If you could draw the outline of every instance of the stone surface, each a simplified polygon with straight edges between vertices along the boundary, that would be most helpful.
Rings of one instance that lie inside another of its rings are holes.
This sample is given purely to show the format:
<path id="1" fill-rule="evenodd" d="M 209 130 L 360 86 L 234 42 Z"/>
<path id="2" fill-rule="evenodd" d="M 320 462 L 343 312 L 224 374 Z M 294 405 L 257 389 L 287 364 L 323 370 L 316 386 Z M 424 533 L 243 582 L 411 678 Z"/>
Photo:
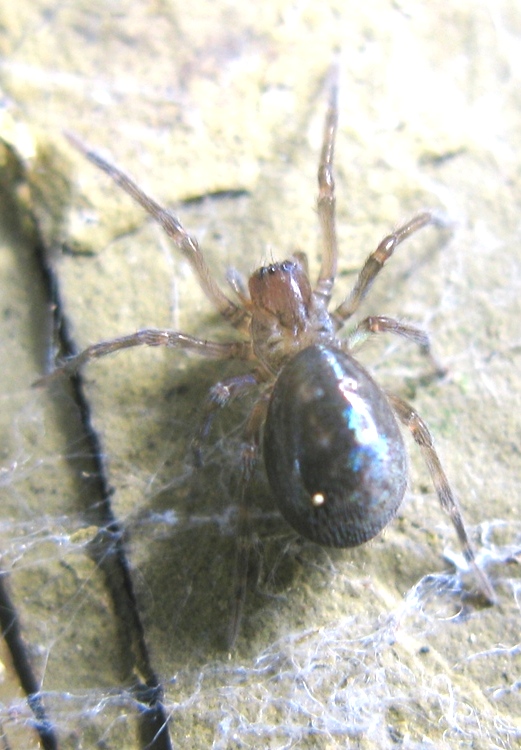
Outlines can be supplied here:
<path id="1" fill-rule="evenodd" d="M 186 263 L 144 214 L 68 145 L 61 131 L 71 130 L 132 174 L 198 237 L 220 282 L 231 265 L 246 275 L 264 261 L 304 249 L 317 270 L 316 172 L 325 104 L 324 81 L 335 50 L 340 48 L 341 96 L 336 164 L 341 296 L 364 259 L 390 229 L 426 206 L 441 210 L 452 223 L 451 231 L 428 230 L 398 249 L 360 313 L 397 315 L 427 328 L 450 376 L 443 382 L 417 385 L 427 365 L 410 346 L 389 339 L 369 344 L 359 355 L 379 381 L 411 400 L 429 424 L 472 529 L 481 523 L 478 548 L 497 589 L 500 607 L 484 609 L 464 595 L 474 586 L 471 575 L 453 576 L 459 545 L 412 444 L 412 483 L 399 517 L 374 543 L 349 551 L 324 551 L 299 541 L 275 514 L 261 472 L 251 490 L 258 541 L 259 582 L 252 581 L 236 651 L 229 657 L 224 646 L 233 576 L 236 476 L 244 411 L 239 406 L 217 423 L 200 472 L 192 468 L 188 447 L 207 387 L 238 368 L 163 351 L 139 349 L 91 364 L 84 372 L 84 388 L 102 453 L 114 516 L 126 531 L 125 548 L 151 665 L 164 686 L 172 743 L 193 748 L 250 746 L 451 748 L 463 741 L 476 748 L 516 747 L 521 737 L 519 679 L 519 564 L 505 561 L 519 552 L 520 279 L 519 220 L 520 201 L 519 7 L 508 0 L 493 7 L 464 1 L 445 9 L 415 2 L 291 4 L 266 1 L 260 10 L 195 0 L 188 9 L 168 3 L 47 5 L 22 1 L 1 13 L 2 101 L 0 135 L 22 159 L 28 178 L 18 180 L 9 150 L 2 157 L 2 307 L 2 563 L 61 747 L 139 747 L 138 706 L 130 695 L 128 665 L 105 579 L 87 551 L 96 531 L 86 510 L 91 458 L 66 384 L 45 392 L 28 388 L 43 368 L 50 339 L 43 284 L 33 250 L 32 213 L 52 260 L 76 347 L 148 326 L 166 326 L 208 338 L 229 337 L 194 282 Z M 25 729 L 29 712 L 9 671 L 2 694 L 2 727 L 9 739 Z"/>

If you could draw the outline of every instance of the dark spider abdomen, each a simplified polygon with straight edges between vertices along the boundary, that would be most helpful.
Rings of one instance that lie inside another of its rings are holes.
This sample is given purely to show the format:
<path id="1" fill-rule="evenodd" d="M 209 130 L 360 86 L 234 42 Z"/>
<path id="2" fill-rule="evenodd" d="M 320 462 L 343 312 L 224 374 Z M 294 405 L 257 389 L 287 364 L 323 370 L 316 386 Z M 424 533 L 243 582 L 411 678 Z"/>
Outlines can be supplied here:
<path id="1" fill-rule="evenodd" d="M 394 414 L 384 394 L 363 367 L 347 353 L 320 345 L 314 345 L 303 350 L 287 363 L 278 377 L 271 396 L 264 434 L 264 458 L 271 489 L 286 520 L 302 535 L 323 545 L 338 547 L 348 547 L 360 545 L 378 534 L 395 515 L 405 492 L 407 472 L 406 450 Z"/>

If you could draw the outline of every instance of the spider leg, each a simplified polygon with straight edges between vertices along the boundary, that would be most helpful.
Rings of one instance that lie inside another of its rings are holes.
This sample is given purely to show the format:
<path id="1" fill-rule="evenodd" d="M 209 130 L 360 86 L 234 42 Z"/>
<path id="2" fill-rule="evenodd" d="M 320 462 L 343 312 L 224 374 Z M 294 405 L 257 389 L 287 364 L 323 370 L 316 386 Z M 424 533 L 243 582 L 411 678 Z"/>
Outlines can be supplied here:
<path id="1" fill-rule="evenodd" d="M 437 221 L 436 217 L 430 212 L 423 212 L 382 240 L 375 251 L 368 256 L 359 274 L 352 291 L 331 315 L 339 329 L 346 320 L 354 314 L 369 291 L 376 277 L 393 253 L 396 247 L 408 237 L 427 225 Z"/>
<path id="2" fill-rule="evenodd" d="M 174 331 L 158 329 L 143 329 L 132 334 L 109 340 L 92 345 L 68 360 L 52 372 L 37 380 L 32 386 L 37 387 L 46 385 L 51 381 L 64 374 L 73 374 L 86 363 L 91 360 L 99 358 L 120 350 L 140 346 L 165 346 L 169 348 L 183 349 L 195 351 L 208 358 L 237 359 L 248 360 L 252 356 L 249 342 L 236 342 L 220 343 L 208 341 Z"/>
<path id="3" fill-rule="evenodd" d="M 322 256 L 321 267 L 314 293 L 321 296 L 327 306 L 331 297 L 337 271 L 337 259 L 338 255 L 335 219 L 335 185 L 333 171 L 334 150 L 338 119 L 338 70 L 336 66 L 332 69 L 332 79 L 329 103 L 325 122 L 323 140 L 318 172 L 318 180 L 319 190 L 317 206 L 322 238 Z"/>
<path id="4" fill-rule="evenodd" d="M 246 596 L 248 577 L 248 568 L 251 546 L 251 533 L 250 514 L 246 494 L 247 488 L 258 460 L 261 430 L 266 416 L 269 394 L 265 393 L 257 402 L 250 413 L 244 434 L 245 442 L 241 459 L 241 468 L 237 540 L 232 609 L 228 633 L 228 648 L 233 649 L 238 634 Z"/>
<path id="5" fill-rule="evenodd" d="M 236 397 L 242 392 L 258 384 L 258 379 L 254 373 L 249 373 L 233 377 L 220 382 L 216 383 L 209 391 L 202 410 L 202 419 L 197 433 L 192 442 L 192 450 L 196 465 L 200 466 L 202 464 L 201 455 L 201 448 L 207 439 L 214 419 L 217 411 L 225 407 Z"/>
<path id="6" fill-rule="evenodd" d="M 226 280 L 245 308 L 248 309 L 251 304 L 248 291 L 247 282 L 239 271 L 234 268 L 228 268 L 226 271 Z"/>
<path id="7" fill-rule="evenodd" d="M 497 599 L 491 583 L 486 573 L 479 568 L 477 564 L 473 547 L 468 536 L 459 503 L 449 483 L 434 446 L 432 437 L 425 423 L 415 410 L 406 402 L 397 396 L 387 393 L 392 406 L 401 422 L 410 430 L 413 438 L 421 450 L 429 471 L 442 508 L 449 515 L 457 533 L 466 560 L 472 567 L 482 594 L 490 604 L 496 603 Z"/>
<path id="8" fill-rule="evenodd" d="M 366 341 L 369 336 L 379 333 L 391 333 L 402 337 L 418 345 L 422 354 L 428 358 L 433 368 L 435 375 L 440 377 L 446 374 L 447 370 L 437 361 L 432 352 L 430 339 L 426 332 L 416 327 L 386 316 L 369 316 L 361 321 L 351 333 L 348 337 L 346 341 L 349 350 L 352 350 Z"/>
<path id="9" fill-rule="evenodd" d="M 188 234 L 176 216 L 166 209 L 162 207 L 142 190 L 131 178 L 122 171 L 108 162 L 85 144 L 74 134 L 67 132 L 66 136 L 70 143 L 95 165 L 107 174 L 157 221 L 187 259 L 198 278 L 201 287 L 220 314 L 236 328 L 244 328 L 249 314 L 242 308 L 231 301 L 223 292 L 214 280 L 203 256 L 196 240 Z"/>

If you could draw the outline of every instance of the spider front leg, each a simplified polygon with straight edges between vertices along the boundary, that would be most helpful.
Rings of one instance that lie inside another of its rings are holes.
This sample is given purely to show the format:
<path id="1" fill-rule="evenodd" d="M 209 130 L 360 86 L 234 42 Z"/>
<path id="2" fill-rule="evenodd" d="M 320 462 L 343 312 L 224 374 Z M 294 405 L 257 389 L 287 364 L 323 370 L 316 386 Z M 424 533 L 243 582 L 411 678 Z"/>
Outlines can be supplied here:
<path id="1" fill-rule="evenodd" d="M 67 132 L 65 134 L 70 143 L 91 162 L 103 171 L 137 203 L 141 205 L 161 226 L 166 233 L 174 242 L 192 267 L 205 294 L 222 316 L 236 328 L 246 330 L 249 316 L 246 310 L 232 302 L 223 292 L 213 278 L 207 264 L 196 240 L 188 234 L 176 216 L 160 205 L 140 188 L 137 183 L 121 170 L 108 162 L 85 144 L 74 134 Z"/>
<path id="2" fill-rule="evenodd" d="M 375 251 L 367 258 L 349 295 L 337 308 L 331 315 L 336 324 L 337 328 L 341 328 L 345 321 L 354 314 L 369 291 L 376 277 L 399 244 L 400 244 L 408 237 L 427 225 L 436 222 L 437 218 L 430 212 L 423 212 L 382 240 Z"/>
<path id="3" fill-rule="evenodd" d="M 490 604 L 496 603 L 497 599 L 491 583 L 486 573 L 479 568 L 477 564 L 473 547 L 468 536 L 459 503 L 449 483 L 434 446 L 432 437 L 425 423 L 415 410 L 406 402 L 397 396 L 387 393 L 389 400 L 399 419 L 410 431 L 414 440 L 421 450 L 431 476 L 440 503 L 444 511 L 448 513 L 455 528 L 466 560 L 471 566 L 475 574 L 481 593 Z"/>
<path id="4" fill-rule="evenodd" d="M 338 71 L 335 65 L 332 71 L 333 80 L 332 81 L 328 109 L 325 122 L 323 140 L 318 172 L 318 178 L 319 192 L 317 205 L 322 237 L 322 259 L 320 272 L 314 292 L 322 297 L 326 305 L 329 303 L 336 276 L 338 255 L 336 231 L 335 206 L 335 185 L 333 173 L 334 150 L 338 119 Z"/>
<path id="5" fill-rule="evenodd" d="M 252 356 L 250 343 L 246 342 L 236 342 L 220 343 L 208 341 L 175 331 L 156 329 L 143 329 L 132 334 L 98 343 L 90 346 L 64 363 L 55 370 L 39 379 L 32 385 L 36 387 L 46 385 L 52 380 L 65 374 L 73 374 L 89 361 L 93 359 L 97 359 L 117 351 L 138 346 L 165 346 L 171 348 L 191 350 L 209 358 L 226 359 L 237 359 L 248 360 Z"/>

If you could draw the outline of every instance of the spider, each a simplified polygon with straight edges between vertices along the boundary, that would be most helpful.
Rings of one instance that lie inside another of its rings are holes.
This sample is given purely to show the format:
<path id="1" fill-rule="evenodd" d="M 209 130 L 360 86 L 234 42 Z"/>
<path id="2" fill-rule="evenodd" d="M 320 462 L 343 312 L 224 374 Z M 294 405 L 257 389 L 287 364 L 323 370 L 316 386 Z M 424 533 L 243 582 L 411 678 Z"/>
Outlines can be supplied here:
<path id="1" fill-rule="evenodd" d="M 238 301 L 230 300 L 213 278 L 196 240 L 187 233 L 176 216 L 145 194 L 131 178 L 99 156 L 74 135 L 66 134 L 71 144 L 108 175 L 160 224 L 192 267 L 206 296 L 226 322 L 245 335 L 245 340 L 217 343 L 172 330 L 146 329 L 90 346 L 35 383 L 39 385 L 65 373 L 73 374 L 86 363 L 122 349 L 145 345 L 190 350 L 209 358 L 234 359 L 252 362 L 252 372 L 223 380 L 211 388 L 203 405 L 201 422 L 194 441 L 195 456 L 200 460 L 201 445 L 207 440 L 215 414 L 243 392 L 256 387 L 259 393 L 245 424 L 240 464 L 241 472 L 234 602 L 229 637 L 230 646 L 236 640 L 246 591 L 249 549 L 248 516 L 245 490 L 262 452 L 270 489 L 283 516 L 299 534 L 327 547 L 355 547 L 376 536 L 395 517 L 405 492 L 408 471 L 406 450 L 397 419 L 407 427 L 423 455 L 442 508 L 450 515 L 467 562 L 474 571 L 481 593 L 489 603 L 495 602 L 495 594 L 486 573 L 479 569 L 457 499 L 442 467 L 428 428 L 416 410 L 401 398 L 380 388 L 352 352 L 371 335 L 382 333 L 396 334 L 418 345 L 438 370 L 426 332 L 387 316 L 365 317 L 344 339 L 337 335 L 358 309 L 384 265 L 403 241 L 424 227 L 437 221 L 435 214 L 425 210 L 384 238 L 367 258 L 350 292 L 334 311 L 328 311 L 337 271 L 338 256 L 335 219 L 334 150 L 338 116 L 338 83 L 335 74 L 331 83 L 318 171 L 318 211 L 322 240 L 321 266 L 315 286 L 310 284 L 305 253 L 295 252 L 289 259 L 259 268 L 250 276 L 247 289 L 236 274 L 229 279 Z"/>

